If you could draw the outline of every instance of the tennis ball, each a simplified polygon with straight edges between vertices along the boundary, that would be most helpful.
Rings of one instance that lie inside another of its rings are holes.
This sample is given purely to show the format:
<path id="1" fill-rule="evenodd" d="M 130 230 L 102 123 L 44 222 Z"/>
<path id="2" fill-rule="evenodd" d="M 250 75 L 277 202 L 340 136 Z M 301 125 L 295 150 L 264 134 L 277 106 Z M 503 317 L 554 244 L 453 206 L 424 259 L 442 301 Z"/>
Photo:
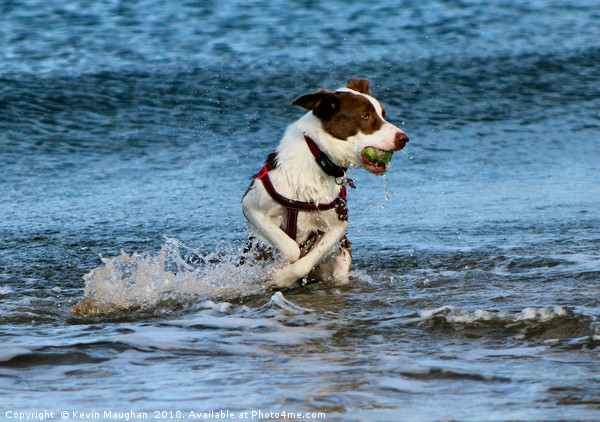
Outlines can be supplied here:
<path id="1" fill-rule="evenodd" d="M 385 151 L 372 147 L 368 147 L 363 150 L 363 156 L 368 160 L 378 165 L 382 166 L 386 166 L 390 162 L 392 158 L 393 152 L 389 151 Z"/>

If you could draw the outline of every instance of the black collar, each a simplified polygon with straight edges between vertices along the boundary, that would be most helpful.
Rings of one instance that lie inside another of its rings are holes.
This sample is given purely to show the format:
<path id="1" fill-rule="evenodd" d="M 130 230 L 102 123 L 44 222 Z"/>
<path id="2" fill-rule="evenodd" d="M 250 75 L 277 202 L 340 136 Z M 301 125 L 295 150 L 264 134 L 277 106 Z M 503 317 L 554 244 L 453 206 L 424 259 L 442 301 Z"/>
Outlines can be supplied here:
<path id="1" fill-rule="evenodd" d="M 308 146 L 316 161 L 321 168 L 326 174 L 335 178 L 342 178 L 346 175 L 347 168 L 339 166 L 333 163 L 328 156 L 321 151 L 313 140 L 308 136 L 304 135 L 305 140 Z"/>

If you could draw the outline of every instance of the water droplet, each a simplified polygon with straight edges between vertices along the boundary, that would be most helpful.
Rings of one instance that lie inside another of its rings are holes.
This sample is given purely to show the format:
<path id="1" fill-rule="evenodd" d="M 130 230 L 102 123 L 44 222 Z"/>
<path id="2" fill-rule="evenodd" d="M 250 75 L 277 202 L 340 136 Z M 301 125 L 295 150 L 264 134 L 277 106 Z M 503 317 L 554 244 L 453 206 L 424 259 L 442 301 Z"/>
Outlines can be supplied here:
<path id="1" fill-rule="evenodd" d="M 390 197 L 387 188 L 387 173 L 384 173 L 383 176 L 382 181 L 383 179 L 383 187 L 385 195 L 385 199 L 389 201 L 390 199 Z"/>

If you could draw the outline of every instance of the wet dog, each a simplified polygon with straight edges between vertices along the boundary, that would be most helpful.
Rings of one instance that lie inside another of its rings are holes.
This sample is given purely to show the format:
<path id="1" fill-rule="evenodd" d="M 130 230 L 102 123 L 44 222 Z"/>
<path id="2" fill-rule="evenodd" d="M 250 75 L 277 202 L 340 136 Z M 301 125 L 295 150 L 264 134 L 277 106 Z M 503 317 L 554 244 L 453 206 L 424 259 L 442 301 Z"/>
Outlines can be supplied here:
<path id="1" fill-rule="evenodd" d="M 298 280 L 308 276 L 320 279 L 331 279 L 342 282 L 348 279 L 352 261 L 350 246 L 345 234 L 348 224 L 346 185 L 354 186 L 345 174 L 349 167 L 363 168 L 377 175 L 386 173 L 386 165 L 365 152 L 391 152 L 403 149 L 409 139 L 400 129 L 385 119 L 385 110 L 378 100 L 371 96 L 367 79 L 350 79 L 346 86 L 334 92 L 321 90 L 298 98 L 292 103 L 309 111 L 289 126 L 275 151 L 269 155 L 264 166 L 256 176 L 242 200 L 243 212 L 258 239 L 277 249 L 284 263 L 275 273 L 271 282 L 273 288 L 279 289 L 289 287 Z"/>

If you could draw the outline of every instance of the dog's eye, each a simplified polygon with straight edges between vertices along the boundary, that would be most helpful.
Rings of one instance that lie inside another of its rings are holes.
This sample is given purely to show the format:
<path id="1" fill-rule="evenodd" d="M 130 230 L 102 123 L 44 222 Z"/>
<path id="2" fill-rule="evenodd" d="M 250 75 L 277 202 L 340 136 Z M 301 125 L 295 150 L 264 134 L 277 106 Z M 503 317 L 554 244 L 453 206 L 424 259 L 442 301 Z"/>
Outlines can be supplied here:
<path id="1" fill-rule="evenodd" d="M 363 113 L 361 116 L 362 119 L 368 119 L 370 115 L 368 114 L 370 113 Z"/>

